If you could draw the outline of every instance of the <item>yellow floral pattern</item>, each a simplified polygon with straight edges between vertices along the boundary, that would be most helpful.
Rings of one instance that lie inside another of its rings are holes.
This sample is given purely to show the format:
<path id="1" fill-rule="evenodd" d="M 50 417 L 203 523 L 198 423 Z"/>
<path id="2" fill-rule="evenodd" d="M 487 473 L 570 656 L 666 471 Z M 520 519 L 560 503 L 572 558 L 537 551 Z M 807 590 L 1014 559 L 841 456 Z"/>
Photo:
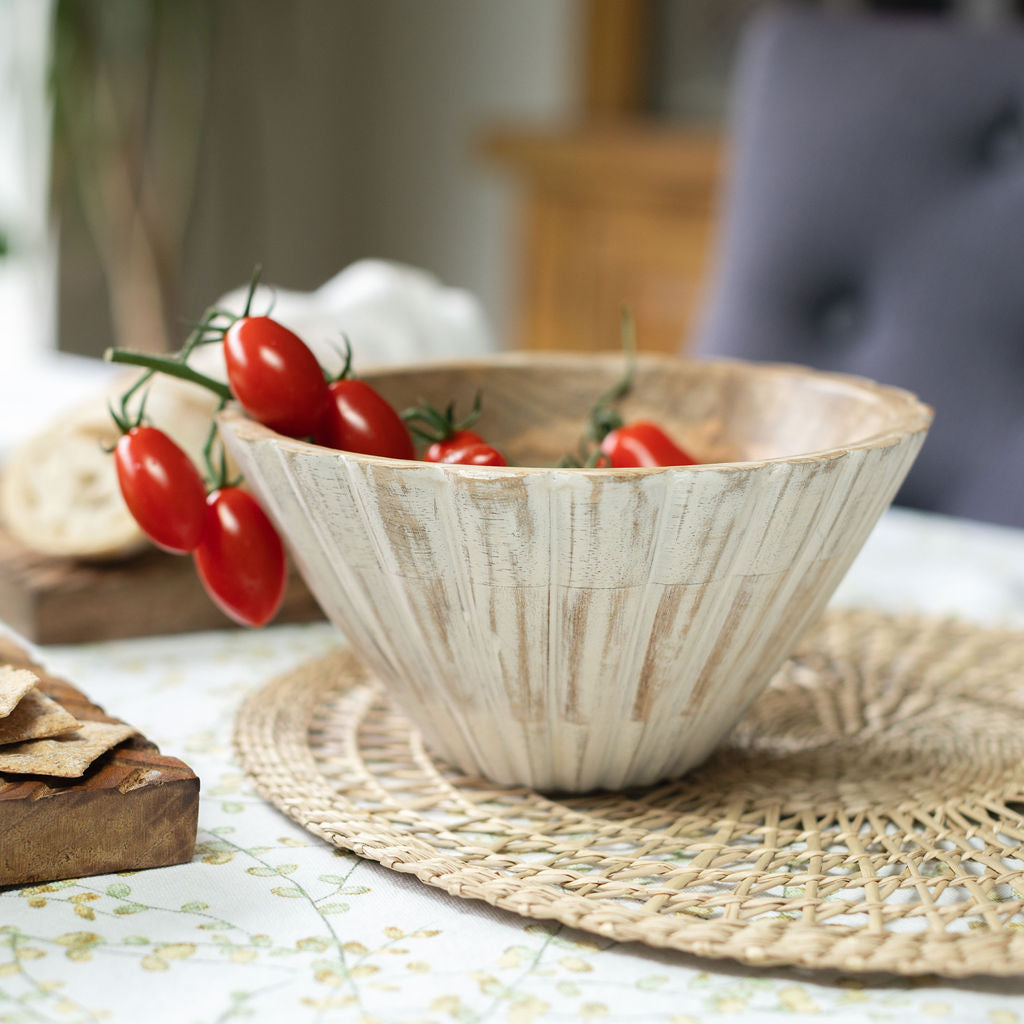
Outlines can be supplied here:
<path id="1" fill-rule="evenodd" d="M 166 752 L 185 759 L 202 779 L 199 837 L 190 865 L 0 890 L 0 1024 L 145 1021 L 149 1024 L 219 1024 L 235 1020 L 362 1024 L 611 1024 L 694 1024 L 815 1019 L 839 1023 L 927 1021 L 1024 1024 L 1024 983 L 1014 980 L 949 982 L 749 969 L 634 945 L 626 946 L 450 897 L 413 879 L 340 852 L 303 831 L 259 798 L 234 759 L 231 738 L 235 713 L 242 699 L 273 676 L 326 652 L 340 641 L 330 626 L 310 625 L 49 649 L 38 655 L 52 670 L 73 680 L 100 704 L 144 730 Z M 901 513 L 886 518 L 876 552 L 844 585 L 860 604 L 873 579 L 893 579 L 893 560 L 941 547 L 945 566 L 957 562 L 947 522 Z M 992 620 L 1020 615 L 1021 573 L 984 561 L 993 537 L 982 529 L 952 573 Z M 983 591 L 991 580 L 1006 582 L 1005 594 Z M 933 579 L 923 600 L 938 601 Z"/>

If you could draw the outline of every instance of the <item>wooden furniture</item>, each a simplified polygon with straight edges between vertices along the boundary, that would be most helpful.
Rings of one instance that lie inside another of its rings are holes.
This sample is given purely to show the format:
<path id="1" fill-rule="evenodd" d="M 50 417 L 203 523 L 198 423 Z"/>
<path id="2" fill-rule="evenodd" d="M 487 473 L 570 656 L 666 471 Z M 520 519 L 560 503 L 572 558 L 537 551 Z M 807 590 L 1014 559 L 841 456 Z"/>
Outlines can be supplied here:
<path id="1" fill-rule="evenodd" d="M 676 351 L 686 344 L 700 310 L 703 284 L 708 268 L 717 192 L 724 158 L 721 144 L 716 134 L 632 120 L 613 120 L 566 130 L 497 130 L 484 141 L 485 155 L 523 181 L 523 195 L 520 231 L 520 317 L 513 340 L 518 347 L 553 349 L 618 348 L 621 308 L 628 305 L 636 318 L 640 350 Z"/>
<path id="2" fill-rule="evenodd" d="M 587 115 L 601 117 L 634 117 L 651 106 L 651 79 L 650 70 L 657 23 L 656 0 L 585 0 L 581 11 L 585 44 L 584 50 L 583 101 Z"/>

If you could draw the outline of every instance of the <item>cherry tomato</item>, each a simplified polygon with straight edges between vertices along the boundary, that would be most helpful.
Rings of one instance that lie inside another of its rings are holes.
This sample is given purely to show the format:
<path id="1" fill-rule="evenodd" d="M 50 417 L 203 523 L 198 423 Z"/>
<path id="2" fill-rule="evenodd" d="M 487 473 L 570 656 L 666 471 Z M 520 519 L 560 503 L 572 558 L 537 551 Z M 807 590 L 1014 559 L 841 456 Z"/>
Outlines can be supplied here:
<path id="1" fill-rule="evenodd" d="M 173 553 L 183 553 L 194 550 L 200 543 L 206 514 L 205 487 L 200 474 L 184 451 L 165 432 L 150 426 L 135 426 L 122 435 L 115 446 L 115 464 L 121 492 L 130 512 L 145 534 L 158 546 Z"/>
<path id="2" fill-rule="evenodd" d="M 641 420 L 632 422 L 610 432 L 601 443 L 600 450 L 611 459 L 611 465 L 616 468 L 695 465 L 697 461 L 677 444 L 655 423 Z"/>
<path id="3" fill-rule="evenodd" d="M 455 464 L 489 466 L 507 466 L 507 462 L 503 455 L 495 448 L 485 443 L 472 443 L 449 450 L 441 462 L 449 464 Z"/>
<path id="4" fill-rule="evenodd" d="M 433 442 L 426 450 L 424 454 L 424 461 L 431 462 L 443 462 L 448 461 L 447 456 L 452 452 L 474 445 L 480 445 L 485 443 L 483 438 L 472 430 L 462 429 L 454 432 L 442 440 Z"/>
<path id="5" fill-rule="evenodd" d="M 201 582 L 212 599 L 224 613 L 243 626 L 263 626 L 276 614 L 283 599 L 286 581 L 286 563 L 283 545 L 274 527 L 255 499 L 247 492 L 237 487 L 225 487 L 208 495 L 206 506 L 206 522 L 202 540 L 194 553 L 194 560 Z"/>
<path id="6" fill-rule="evenodd" d="M 360 380 L 343 378 L 330 384 L 328 389 L 331 399 L 330 407 L 316 436 L 318 442 L 332 448 L 363 454 L 401 459 L 413 459 L 415 455 L 414 445 L 409 431 L 402 419 L 390 404 L 369 385 Z"/>
<path id="7" fill-rule="evenodd" d="M 236 398 L 251 416 L 272 429 L 291 437 L 312 436 L 320 427 L 329 410 L 330 398 L 327 383 L 314 354 L 297 335 L 270 317 L 246 317 L 236 320 L 225 334 L 223 347 L 230 387 Z"/>

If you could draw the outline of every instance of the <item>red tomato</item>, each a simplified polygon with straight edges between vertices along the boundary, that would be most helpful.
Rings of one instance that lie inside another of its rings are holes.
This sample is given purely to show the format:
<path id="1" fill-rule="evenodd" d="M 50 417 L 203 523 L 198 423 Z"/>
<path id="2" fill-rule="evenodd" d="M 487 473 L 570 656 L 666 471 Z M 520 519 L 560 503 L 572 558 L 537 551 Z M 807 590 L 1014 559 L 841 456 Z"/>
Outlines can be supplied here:
<path id="1" fill-rule="evenodd" d="M 507 461 L 499 451 L 491 446 L 484 443 L 471 443 L 449 450 L 441 462 L 449 464 L 455 464 L 489 466 L 507 466 Z"/>
<path id="2" fill-rule="evenodd" d="M 484 444 L 484 439 L 476 433 L 467 429 L 456 431 L 442 440 L 433 442 L 426 450 L 424 454 L 424 461 L 431 462 L 441 462 L 450 461 L 447 457 L 450 453 L 470 446 Z"/>
<path id="3" fill-rule="evenodd" d="M 363 454 L 401 459 L 413 459 L 415 455 L 414 445 L 409 431 L 402 419 L 389 403 L 367 383 L 354 379 L 341 379 L 329 384 L 330 407 L 316 438 L 318 442 L 332 448 Z"/>
<path id="4" fill-rule="evenodd" d="M 283 545 L 274 527 L 255 499 L 247 492 L 237 487 L 225 487 L 212 493 L 207 497 L 205 533 L 193 556 L 201 582 L 212 599 L 224 613 L 242 625 L 261 626 L 270 621 L 279 609 L 284 594 L 286 579 L 286 563 Z"/>
<path id="5" fill-rule="evenodd" d="M 272 429 L 291 437 L 309 437 L 318 430 L 329 410 L 330 396 L 322 370 L 312 352 L 298 336 L 270 317 L 246 317 L 236 320 L 226 332 L 223 345 L 229 384 L 236 398 L 251 416 Z"/>
<path id="6" fill-rule="evenodd" d="M 200 543 L 206 514 L 206 492 L 202 477 L 183 450 L 161 430 L 148 426 L 135 426 L 122 435 L 115 446 L 115 464 L 121 492 L 131 514 L 148 537 L 161 548 L 174 553 L 193 551 Z"/>
<path id="7" fill-rule="evenodd" d="M 601 443 L 600 450 L 611 459 L 611 465 L 616 468 L 695 465 L 696 460 L 676 444 L 658 425 L 648 421 L 635 421 L 610 432 Z"/>

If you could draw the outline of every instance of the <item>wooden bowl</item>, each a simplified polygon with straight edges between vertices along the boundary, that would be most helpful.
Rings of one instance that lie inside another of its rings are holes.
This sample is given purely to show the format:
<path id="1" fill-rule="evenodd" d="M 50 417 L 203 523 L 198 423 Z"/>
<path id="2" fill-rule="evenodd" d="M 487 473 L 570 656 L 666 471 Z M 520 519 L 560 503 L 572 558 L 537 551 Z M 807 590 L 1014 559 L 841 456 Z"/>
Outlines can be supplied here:
<path id="1" fill-rule="evenodd" d="M 625 416 L 658 418 L 704 465 L 661 469 L 548 469 L 576 445 L 591 405 L 622 373 L 619 355 L 513 354 L 478 361 L 385 370 L 365 378 L 400 409 L 422 399 L 468 411 L 478 389 L 484 397 L 478 429 L 517 465 L 507 468 L 453 466 L 359 456 L 284 438 L 229 408 L 220 418 L 224 441 L 285 538 L 301 572 L 326 613 L 416 723 L 433 752 L 465 772 L 548 791 L 577 791 L 648 784 L 680 774 L 702 761 L 744 712 L 824 606 L 909 469 L 929 427 L 932 411 L 907 392 L 856 378 L 785 366 L 641 356 Z"/>

